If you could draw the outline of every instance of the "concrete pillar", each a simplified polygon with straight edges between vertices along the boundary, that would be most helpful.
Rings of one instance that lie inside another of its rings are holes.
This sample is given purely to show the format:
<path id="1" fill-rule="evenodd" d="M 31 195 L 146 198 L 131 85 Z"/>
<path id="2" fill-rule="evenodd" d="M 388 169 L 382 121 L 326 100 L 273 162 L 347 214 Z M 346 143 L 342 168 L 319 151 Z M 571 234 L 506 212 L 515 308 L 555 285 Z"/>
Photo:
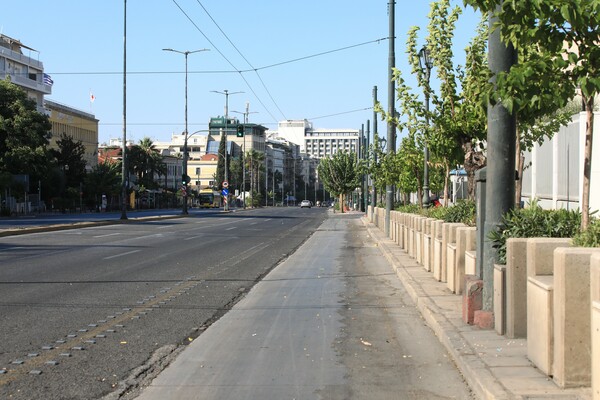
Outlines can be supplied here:
<path id="1" fill-rule="evenodd" d="M 552 375 L 554 334 L 553 323 L 553 318 L 554 312 L 553 307 L 554 277 L 551 275 L 541 275 L 528 278 L 527 286 L 527 353 L 528 357 L 541 371 L 547 375 Z"/>
<path id="2" fill-rule="evenodd" d="M 424 218 L 418 215 L 415 219 L 415 250 L 414 257 L 418 263 L 422 264 L 422 243 L 423 237 L 422 226 L 422 222 Z"/>
<path id="3" fill-rule="evenodd" d="M 506 297 L 505 301 L 506 307 L 505 313 L 506 327 L 505 333 L 508 338 L 523 338 L 527 337 L 527 241 L 530 239 L 522 238 L 511 238 L 507 240 L 506 265 Z"/>
<path id="4" fill-rule="evenodd" d="M 494 264 L 494 298 L 493 305 L 494 327 L 496 331 L 499 335 L 504 335 L 506 331 L 506 265 Z"/>
<path id="5" fill-rule="evenodd" d="M 446 257 L 442 262 L 442 280 L 447 282 L 447 286 L 452 292 L 457 293 L 458 284 L 455 280 L 456 275 L 455 271 L 456 267 L 456 254 L 457 250 L 456 246 L 457 236 L 457 228 L 462 227 L 466 225 L 459 223 L 447 223 L 444 230 L 446 245 L 445 247 Z"/>
<path id="6" fill-rule="evenodd" d="M 592 379 L 592 394 L 593 400 L 600 400 L 600 254 L 593 254 L 590 261 L 590 295 L 592 303 L 591 314 L 592 368 L 591 367 Z"/>
<path id="7" fill-rule="evenodd" d="M 600 248 L 578 248 L 559 248 L 555 250 L 554 277 L 554 352 L 553 379 L 559 386 L 565 388 L 570 387 L 591 386 L 591 331 L 590 268 L 591 254 L 600 252 Z"/>
<path id="8" fill-rule="evenodd" d="M 434 221 L 433 240 L 433 274 L 435 280 L 442 282 L 442 258 L 443 239 L 442 241 L 444 221 L 439 220 Z"/>
<path id="9" fill-rule="evenodd" d="M 465 286 L 465 254 L 466 252 L 474 249 L 476 245 L 476 228 L 473 227 L 464 226 L 457 228 L 456 254 L 455 267 L 455 271 L 456 293 L 459 294 L 463 293 Z"/>

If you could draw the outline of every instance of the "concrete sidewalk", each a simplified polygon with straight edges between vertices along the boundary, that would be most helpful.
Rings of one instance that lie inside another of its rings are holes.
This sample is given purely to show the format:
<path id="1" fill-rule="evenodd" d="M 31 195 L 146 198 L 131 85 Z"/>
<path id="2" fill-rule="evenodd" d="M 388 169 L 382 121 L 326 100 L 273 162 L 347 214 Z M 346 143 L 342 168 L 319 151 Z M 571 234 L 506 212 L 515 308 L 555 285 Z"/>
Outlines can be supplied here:
<path id="1" fill-rule="evenodd" d="M 477 395 L 483 399 L 545 399 L 586 400 L 592 398 L 591 388 L 573 389 L 561 389 L 554 384 L 552 380 L 535 367 L 527 357 L 527 339 L 508 339 L 499 335 L 493 330 L 484 330 L 464 323 L 462 319 L 462 296 L 451 293 L 444 282 L 439 282 L 416 261 L 390 239 L 365 216 L 362 220 L 371 236 L 378 244 L 381 251 L 391 265 L 420 312 L 452 357 L 468 383 Z"/>

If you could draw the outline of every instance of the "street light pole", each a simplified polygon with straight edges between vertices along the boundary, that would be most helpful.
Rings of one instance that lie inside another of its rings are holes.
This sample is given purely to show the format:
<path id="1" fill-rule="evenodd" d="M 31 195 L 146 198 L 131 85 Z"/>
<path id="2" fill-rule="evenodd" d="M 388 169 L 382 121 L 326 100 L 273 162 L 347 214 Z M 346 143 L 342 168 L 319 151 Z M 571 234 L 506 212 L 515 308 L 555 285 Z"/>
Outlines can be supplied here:
<path id="1" fill-rule="evenodd" d="M 225 128 L 224 133 L 225 137 L 224 166 L 224 180 L 228 183 L 228 170 L 227 139 L 228 117 L 228 99 L 229 95 L 245 93 L 241 91 L 235 92 L 231 92 L 231 94 L 228 90 L 220 91 L 214 91 L 214 90 L 210 92 L 221 94 L 224 94 L 226 98 L 225 113 Z M 229 203 L 227 198 L 224 205 L 224 211 L 229 211 Z"/>
<path id="2" fill-rule="evenodd" d="M 424 163 L 423 186 L 423 195 L 422 199 L 423 207 L 426 208 L 430 206 L 429 181 L 429 170 L 428 166 L 429 158 L 429 153 L 427 141 L 427 133 L 429 129 L 429 109 L 430 87 L 429 88 L 431 71 L 433 67 L 433 60 L 431 59 L 429 49 L 425 45 L 419 52 L 419 62 L 421 70 L 425 73 L 425 78 L 426 86 L 424 90 L 425 100 L 425 112 L 426 126 L 424 148 Z"/>
<path id="3" fill-rule="evenodd" d="M 122 150 L 122 173 L 121 190 L 122 194 L 121 215 L 120 220 L 127 220 L 127 187 L 126 142 L 126 64 L 126 21 L 127 1 L 124 0 L 124 35 L 123 58 L 123 130 L 122 137 L 123 135 Z"/>
<path id="4" fill-rule="evenodd" d="M 170 48 L 166 48 L 162 51 L 169 51 L 185 55 L 185 118 L 184 147 L 182 164 L 183 174 L 182 178 L 183 184 L 183 203 L 182 214 L 187 215 L 188 213 L 188 183 L 187 179 L 188 145 L 187 147 L 188 141 L 188 55 L 194 53 L 203 51 L 207 51 L 210 49 L 202 49 L 191 51 L 181 51 Z"/>

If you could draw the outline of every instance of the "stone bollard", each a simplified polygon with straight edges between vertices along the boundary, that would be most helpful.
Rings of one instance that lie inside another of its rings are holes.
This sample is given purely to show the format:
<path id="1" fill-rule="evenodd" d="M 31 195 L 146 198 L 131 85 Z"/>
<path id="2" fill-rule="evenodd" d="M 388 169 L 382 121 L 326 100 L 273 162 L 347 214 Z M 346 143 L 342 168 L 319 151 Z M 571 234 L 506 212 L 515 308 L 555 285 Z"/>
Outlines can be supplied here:
<path id="1" fill-rule="evenodd" d="M 456 279 L 456 271 L 457 245 L 457 233 L 459 227 L 465 227 L 465 225 L 461 223 L 448 223 L 444 232 L 445 234 L 446 243 L 445 252 L 446 250 L 445 269 L 442 265 L 442 275 L 446 277 L 447 287 L 454 293 L 459 293 L 458 290 L 459 285 Z"/>
<path id="2" fill-rule="evenodd" d="M 554 329 L 553 325 L 554 315 L 554 271 L 555 259 L 554 252 L 557 248 L 570 246 L 571 239 L 543 238 L 532 238 L 527 240 L 527 257 L 526 320 L 524 324 L 522 320 L 514 319 L 509 322 L 525 330 L 527 337 L 527 353 L 530 360 L 543 372 L 548 375 L 553 375 L 554 345 Z M 507 286 L 516 285 L 516 283 L 507 281 Z"/>
<path id="3" fill-rule="evenodd" d="M 527 243 L 529 239 L 525 238 L 509 238 L 506 243 L 507 248 L 506 255 L 506 311 L 505 309 L 506 328 L 505 333 L 508 338 L 523 338 L 527 337 Z"/>
<path id="4" fill-rule="evenodd" d="M 463 294 L 462 311 L 462 317 L 464 322 L 470 325 L 474 324 L 475 312 L 482 309 L 483 281 L 476 276 L 468 275 L 465 278 L 465 289 Z"/>
<path id="5" fill-rule="evenodd" d="M 560 248 L 555 250 L 554 277 L 554 349 L 553 378 L 557 385 L 563 388 L 586 386 L 591 386 L 591 317 L 590 313 L 591 305 L 590 267 L 591 255 L 595 253 L 600 253 L 600 248 L 577 248 Z"/>
<path id="6" fill-rule="evenodd" d="M 592 366 L 591 370 L 592 374 L 592 394 L 593 400 L 600 400 L 600 254 L 595 254 L 591 256 L 590 265 L 590 295 L 592 303 L 591 310 L 591 316 Z"/>
<path id="7" fill-rule="evenodd" d="M 463 293 L 465 286 L 466 267 L 465 262 L 466 252 L 474 249 L 476 245 L 476 228 L 465 226 L 457 228 L 456 255 L 454 274 L 455 274 L 456 293 L 459 294 Z"/>
<path id="8" fill-rule="evenodd" d="M 433 227 L 434 229 L 433 222 L 436 220 L 432 218 L 426 218 L 424 222 L 423 250 L 423 266 L 426 271 L 431 272 L 432 270 L 433 246 L 432 233 Z"/>
<path id="9" fill-rule="evenodd" d="M 433 265 L 433 277 L 438 281 L 442 282 L 442 273 L 441 269 L 442 261 L 442 250 L 443 244 L 442 235 L 444 223 L 442 220 L 436 220 L 433 224 L 433 259 L 432 263 Z"/>

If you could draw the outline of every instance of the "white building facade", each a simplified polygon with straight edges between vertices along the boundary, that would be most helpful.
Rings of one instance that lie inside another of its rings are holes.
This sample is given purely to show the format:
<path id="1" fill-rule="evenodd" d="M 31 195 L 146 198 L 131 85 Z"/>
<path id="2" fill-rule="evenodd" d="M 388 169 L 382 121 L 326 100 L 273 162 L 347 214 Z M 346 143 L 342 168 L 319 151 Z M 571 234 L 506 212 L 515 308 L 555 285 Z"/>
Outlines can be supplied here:
<path id="1" fill-rule="evenodd" d="M 37 53 L 36 50 L 23 44 L 19 40 L 0 34 L 0 79 L 8 79 L 13 83 L 25 90 L 28 96 L 36 102 L 39 112 L 48 114 L 44 108 L 44 96 L 52 93 L 52 81 L 50 77 L 44 73 L 43 63 L 25 54 L 24 51 L 29 53 L 33 52 Z"/>

